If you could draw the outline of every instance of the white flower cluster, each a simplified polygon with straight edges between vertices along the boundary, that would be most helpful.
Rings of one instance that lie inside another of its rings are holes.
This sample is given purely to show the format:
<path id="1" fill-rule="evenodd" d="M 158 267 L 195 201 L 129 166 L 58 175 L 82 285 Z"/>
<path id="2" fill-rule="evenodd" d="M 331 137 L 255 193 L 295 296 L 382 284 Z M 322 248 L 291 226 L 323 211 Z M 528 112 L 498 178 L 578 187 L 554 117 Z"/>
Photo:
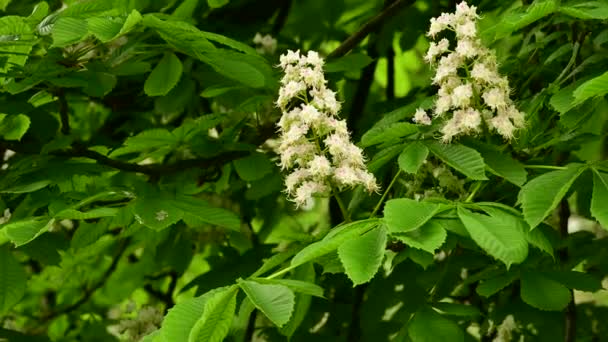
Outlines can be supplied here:
<path id="1" fill-rule="evenodd" d="M 524 126 L 524 114 L 517 109 L 509 97 L 510 90 L 508 80 L 499 74 L 495 53 L 484 46 L 477 36 L 476 21 L 478 17 L 475 6 L 469 6 L 465 1 L 457 5 L 455 13 L 442 13 L 438 18 L 432 18 L 428 35 L 434 39 L 441 31 L 450 30 L 455 33 L 456 47 L 450 51 L 450 41 L 445 38 L 431 44 L 424 59 L 437 70 L 432 82 L 440 87 L 432 116 L 439 117 L 451 111 L 452 115 L 442 128 L 443 140 L 448 142 L 455 136 L 479 132 L 483 120 L 493 130 L 507 139 L 512 139 L 515 130 Z M 432 121 L 425 111 L 420 109 L 415 113 L 414 122 L 428 126 Z"/>
<path id="2" fill-rule="evenodd" d="M 256 44 L 256 51 L 261 54 L 267 54 L 272 55 L 276 51 L 277 45 L 277 40 L 268 34 L 263 36 L 259 33 L 256 33 L 253 40 L 253 43 Z"/>
<path id="3" fill-rule="evenodd" d="M 138 312 L 138 316 L 133 319 L 122 320 L 117 326 L 113 326 L 114 333 L 121 338 L 125 338 L 129 341 L 138 341 L 159 328 L 163 319 L 163 314 L 161 310 L 155 307 L 149 306 L 143 308 Z"/>
<path id="4" fill-rule="evenodd" d="M 280 57 L 280 65 L 285 74 L 281 81 L 281 86 L 277 103 L 283 114 L 278 124 L 280 139 L 278 150 L 281 156 L 281 168 L 291 172 L 286 178 L 286 192 L 297 206 L 305 205 L 315 196 L 328 195 L 334 187 L 340 189 L 362 185 L 370 192 L 379 190 L 375 178 L 366 168 L 362 150 L 351 142 L 346 122 L 336 117 L 342 105 L 336 99 L 336 94 L 326 87 L 326 81 L 323 72 L 324 61 L 315 51 L 309 51 L 307 55 L 301 55 L 299 51 L 290 51 Z"/>

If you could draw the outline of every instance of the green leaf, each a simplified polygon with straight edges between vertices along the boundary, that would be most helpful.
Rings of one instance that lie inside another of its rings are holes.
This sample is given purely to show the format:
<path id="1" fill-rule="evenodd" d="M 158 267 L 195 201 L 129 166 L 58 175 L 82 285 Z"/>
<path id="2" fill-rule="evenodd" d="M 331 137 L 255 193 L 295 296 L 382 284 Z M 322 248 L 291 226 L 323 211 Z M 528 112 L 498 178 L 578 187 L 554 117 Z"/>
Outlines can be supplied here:
<path id="1" fill-rule="evenodd" d="M 527 174 L 523 164 L 513 158 L 508 154 L 502 153 L 492 145 L 482 144 L 476 144 L 475 146 L 477 150 L 481 155 L 488 169 L 494 174 L 501 177 L 514 184 L 521 187 L 526 182 Z"/>
<path id="2" fill-rule="evenodd" d="M 81 19 L 69 17 L 62 17 L 57 20 L 52 29 L 53 47 L 64 47 L 79 42 L 85 38 L 89 32 L 87 22 L 85 19 Z"/>
<path id="3" fill-rule="evenodd" d="M 338 247 L 338 254 L 347 275 L 354 285 L 358 285 L 364 283 L 369 282 L 377 272 L 381 264 L 384 257 L 384 252 L 386 247 L 387 235 L 384 227 L 379 227 L 360 235 L 346 241 Z"/>
<path id="4" fill-rule="evenodd" d="M 272 285 L 262 284 L 252 281 L 238 279 L 238 283 L 252 303 L 270 319 L 276 326 L 280 327 L 289 321 L 293 311 L 295 303 L 295 295 L 287 286 L 281 285 Z"/>
<path id="5" fill-rule="evenodd" d="M 15 66 L 24 66 L 28 58 L 34 44 L 35 39 L 31 29 L 24 18 L 16 16 L 4 16 L 0 18 L 0 37 L 6 37 L 10 38 L 10 42 L 6 42 L 0 45 L 0 84 L 4 83 L 4 75 L 1 75 Z"/>
<path id="6" fill-rule="evenodd" d="M 280 328 L 280 333 L 288 337 L 291 337 L 306 318 L 310 308 L 312 299 L 311 295 L 301 293 L 297 293 L 296 298 L 295 307 L 292 316 L 287 324 Z M 315 270 L 313 265 L 309 263 L 296 268 L 293 277 L 308 284 L 314 283 L 316 275 Z"/>
<path id="7" fill-rule="evenodd" d="M 119 33 L 123 25 L 123 21 L 117 18 L 105 17 L 95 17 L 87 19 L 87 23 L 89 32 L 102 42 L 107 42 L 113 40 Z"/>
<path id="8" fill-rule="evenodd" d="M 228 4 L 229 2 L 229 0 L 207 0 L 209 7 L 214 8 L 219 8 L 224 6 Z"/>
<path id="9" fill-rule="evenodd" d="M 351 53 L 347 55 L 331 61 L 327 63 L 324 67 L 324 71 L 328 73 L 337 72 L 348 72 L 357 71 L 363 68 L 373 62 L 373 59 L 367 55 L 362 53 Z"/>
<path id="10" fill-rule="evenodd" d="M 464 342 L 464 334 L 461 328 L 456 323 L 449 319 L 445 318 L 430 307 L 425 306 L 414 314 L 409 323 L 408 330 L 408 334 L 412 342 L 435 342 L 439 341 L 450 342 Z"/>
<path id="11" fill-rule="evenodd" d="M 245 88 L 241 86 L 229 85 L 213 85 L 203 90 L 200 94 L 201 97 L 208 98 L 213 98 L 234 90 L 239 90 Z"/>
<path id="12" fill-rule="evenodd" d="M 549 172 L 535 178 L 528 182 L 520 191 L 519 196 L 519 200 L 522 204 L 523 213 L 526 221 L 532 230 L 539 225 L 552 211 L 566 194 L 569 188 L 582 172 L 588 168 L 584 165 L 576 164 L 570 164 L 566 169 Z"/>
<path id="13" fill-rule="evenodd" d="M 37 181 L 29 183 L 30 182 L 26 182 L 22 184 L 16 184 L 9 188 L 1 190 L 0 193 L 27 193 L 36 191 L 44 188 L 51 184 L 51 180 L 40 180 L 42 181 Z"/>
<path id="14" fill-rule="evenodd" d="M 68 219 L 81 220 L 97 218 L 106 217 L 111 217 L 116 216 L 118 212 L 118 208 L 110 208 L 102 207 L 100 208 L 95 208 L 85 212 L 70 208 L 62 210 L 55 215 L 55 218 L 60 219 Z"/>
<path id="15" fill-rule="evenodd" d="M 454 316 L 469 317 L 476 317 L 481 315 L 480 311 L 477 307 L 470 305 L 452 303 L 444 302 L 440 302 L 433 304 L 433 307 L 441 312 L 446 315 Z"/>
<path id="16" fill-rule="evenodd" d="M 523 8 L 519 8 L 514 11 L 512 11 L 503 17 L 498 23 L 494 29 L 496 31 L 496 35 L 495 39 L 500 39 L 522 28 L 531 24 L 540 19 L 557 11 L 558 6 L 555 0 L 536 0 L 530 5 Z"/>
<path id="17" fill-rule="evenodd" d="M 155 230 L 162 230 L 176 223 L 183 218 L 184 212 L 172 205 L 171 200 L 155 191 L 150 191 L 138 196 L 132 207 L 132 211 L 135 218 L 139 223 Z"/>
<path id="18" fill-rule="evenodd" d="M 427 147 L 421 143 L 417 141 L 407 144 L 401 153 L 398 158 L 398 164 L 401 169 L 405 172 L 415 174 L 419 169 L 427 158 L 429 151 Z"/>
<path id="19" fill-rule="evenodd" d="M 590 209 L 592 214 L 604 229 L 608 230 L 608 174 L 599 172 L 594 170 L 593 179 L 593 192 L 591 202 L 591 207 Z"/>
<path id="20" fill-rule="evenodd" d="M 9 223 L 4 225 L 3 228 L 5 235 L 17 246 L 21 246 L 28 243 L 46 231 L 54 222 L 54 220 L 47 217 L 33 217 Z"/>
<path id="21" fill-rule="evenodd" d="M 473 240 L 485 251 L 492 256 L 506 264 L 508 269 L 512 263 L 522 263 L 528 255 L 528 246 L 526 238 L 526 234 L 519 219 L 513 216 L 498 210 L 490 211 L 490 216 L 486 215 L 474 213 L 462 207 L 458 207 L 458 215 Z"/>
<path id="22" fill-rule="evenodd" d="M 222 342 L 228 334 L 236 308 L 236 303 L 237 287 L 233 286 L 217 292 L 212 296 L 208 298 L 205 304 L 203 314 L 194 325 L 189 335 L 188 342 Z"/>
<path id="23" fill-rule="evenodd" d="M 568 112 L 577 106 L 576 101 L 573 94 L 574 90 L 583 83 L 577 81 L 561 89 L 554 94 L 550 99 L 550 105 L 557 111 L 562 115 Z"/>
<path id="24" fill-rule="evenodd" d="M 172 133 L 165 129 L 152 129 L 143 131 L 132 137 L 127 138 L 123 144 L 124 146 L 113 151 L 109 156 L 112 158 L 131 153 L 145 151 L 157 148 L 171 148 L 179 142 L 179 139 Z"/>
<path id="25" fill-rule="evenodd" d="M 143 18 L 142 16 L 137 10 L 133 9 L 129 15 L 128 15 L 123 24 L 123 25 L 118 33 L 114 38 L 116 38 L 129 32 L 135 28 L 141 21 L 142 23 Z"/>
<path id="26" fill-rule="evenodd" d="M 254 88 L 263 88 L 266 82 L 264 72 L 257 68 L 264 68 L 267 66 L 264 61 L 260 64 L 256 56 L 247 55 L 226 50 L 216 50 L 218 51 L 205 53 L 200 59 L 210 65 L 217 72 L 229 78 L 239 82 L 247 86 Z"/>
<path id="27" fill-rule="evenodd" d="M 441 224 L 432 220 L 430 220 L 417 229 L 403 233 L 399 233 L 391 235 L 403 242 L 408 246 L 426 251 L 430 253 L 434 254 L 436 249 L 438 249 L 444 243 L 447 236 L 447 233 Z"/>
<path id="28" fill-rule="evenodd" d="M 575 103 L 579 104 L 590 98 L 595 97 L 603 96 L 608 94 L 608 71 L 603 74 L 599 76 L 585 82 L 575 89 L 573 95 L 575 99 Z"/>
<path id="29" fill-rule="evenodd" d="M 562 5 L 560 8 L 560 12 L 573 17 L 587 20 L 590 19 L 604 20 L 608 19 L 608 4 L 604 1 L 585 1 L 585 2 L 568 5 Z"/>
<path id="30" fill-rule="evenodd" d="M 262 178 L 267 174 L 271 172 L 272 168 L 272 163 L 268 157 L 264 154 L 260 153 L 255 153 L 243 158 L 235 160 L 233 163 L 236 171 L 240 178 L 248 182 L 258 180 Z"/>
<path id="31" fill-rule="evenodd" d="M 226 288 L 219 288 L 210 291 L 199 297 L 183 300 L 170 309 L 163 321 L 161 331 L 162 338 L 167 341 L 189 341 L 189 336 L 192 329 L 204 313 L 206 303 L 209 299 L 214 297 L 218 293 L 226 292 Z"/>
<path id="32" fill-rule="evenodd" d="M 384 208 L 384 221 L 388 227 L 391 234 L 411 231 L 420 227 L 430 220 L 433 216 L 437 214 L 440 209 L 440 205 L 435 203 L 425 202 L 419 202 L 412 199 L 400 198 L 387 201 Z"/>
<path id="33" fill-rule="evenodd" d="M 399 142 L 401 138 L 418 132 L 418 127 L 414 124 L 403 122 L 398 122 L 396 123 L 392 123 L 385 126 L 376 126 L 365 133 L 361 139 L 361 146 L 366 147 L 378 144 L 387 144 Z"/>
<path id="34" fill-rule="evenodd" d="M 20 140 L 29 128 L 31 122 L 29 117 L 23 114 L 13 115 L 0 114 L 0 135 L 3 139 L 8 140 Z"/>
<path id="35" fill-rule="evenodd" d="M 183 217 L 185 221 L 197 224 L 201 224 L 205 223 L 222 227 L 238 232 L 241 232 L 241 220 L 235 213 L 229 210 L 222 208 L 213 207 L 206 201 L 202 199 L 186 196 L 179 196 L 170 202 L 173 207 L 177 208 L 183 212 Z"/>
<path id="36" fill-rule="evenodd" d="M 70 242 L 70 246 L 75 249 L 79 249 L 87 246 L 93 243 L 99 239 L 107 230 L 108 226 L 99 222 L 94 223 L 80 222 Z"/>
<path id="37" fill-rule="evenodd" d="M 18 303 L 25 294 L 27 286 L 26 287 L 27 278 L 25 270 L 21 264 L 15 259 L 9 249 L 4 246 L 0 246 L 0 317 L 4 316 L 14 306 Z"/>
<path id="38" fill-rule="evenodd" d="M 379 170 L 379 169 L 398 155 L 400 154 L 404 147 L 403 145 L 396 145 L 387 148 L 381 149 L 376 153 L 372 159 L 368 164 L 369 171 L 373 173 Z"/>
<path id="39" fill-rule="evenodd" d="M 529 226 L 526 225 L 528 230 L 526 236 L 528 243 L 536 247 L 550 255 L 554 257 L 553 247 L 551 243 L 543 231 L 542 226 L 540 226 L 535 229 L 529 229 Z"/>
<path id="40" fill-rule="evenodd" d="M 513 272 L 507 273 L 490 278 L 483 281 L 477 286 L 476 291 L 480 296 L 488 297 L 493 295 L 509 285 L 518 278 L 517 274 Z"/>
<path id="41" fill-rule="evenodd" d="M 563 285 L 535 271 L 527 271 L 522 272 L 521 281 L 521 297 L 523 301 L 532 306 L 542 310 L 551 310 L 558 311 L 563 309 L 567 306 L 571 299 L 570 290 Z"/>
<path id="42" fill-rule="evenodd" d="M 153 70 L 145 81 L 144 88 L 145 93 L 149 96 L 165 96 L 172 88 L 176 86 L 180 79 L 183 69 L 180 59 L 174 54 L 168 51 Z"/>
<path id="43" fill-rule="evenodd" d="M 0 0 L 0 11 L 5 11 L 7 7 L 11 2 L 13 0 Z"/>
<path id="44" fill-rule="evenodd" d="M 427 142 L 426 144 L 430 151 L 437 157 L 450 166 L 473 180 L 486 180 L 487 178 L 484 171 L 485 164 L 481 155 L 473 149 L 459 144 L 444 144 L 434 141 L 432 142 Z"/>
<path id="45" fill-rule="evenodd" d="M 554 280 L 569 288 L 587 292 L 595 292 L 603 289 L 602 284 L 602 280 L 599 278 L 587 273 L 574 271 L 544 271 L 540 273 L 546 277 Z"/>
<path id="46" fill-rule="evenodd" d="M 311 244 L 307 246 L 294 256 L 289 267 L 294 268 L 336 250 L 345 241 L 353 239 L 378 226 L 378 219 L 369 219 L 348 223 L 332 229 L 322 240 Z"/>
<path id="47" fill-rule="evenodd" d="M 259 283 L 264 284 L 273 284 L 286 286 L 295 292 L 313 296 L 323 298 L 324 289 L 316 284 L 304 281 L 292 279 L 275 279 L 257 278 L 253 278 L 253 280 Z"/>

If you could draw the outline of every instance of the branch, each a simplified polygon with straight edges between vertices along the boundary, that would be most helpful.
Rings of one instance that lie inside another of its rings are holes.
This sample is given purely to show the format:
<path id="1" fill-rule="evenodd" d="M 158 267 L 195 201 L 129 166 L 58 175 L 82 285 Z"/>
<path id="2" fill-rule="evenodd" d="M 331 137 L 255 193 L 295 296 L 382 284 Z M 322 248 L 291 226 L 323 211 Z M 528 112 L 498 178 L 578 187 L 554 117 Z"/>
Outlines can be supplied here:
<path id="1" fill-rule="evenodd" d="M 574 342 L 576 339 L 576 322 L 577 318 L 576 313 L 576 305 L 573 290 L 570 290 L 571 299 L 566 308 L 565 313 L 564 338 L 564 342 Z M 568 236 L 568 221 L 571 214 L 570 208 L 567 199 L 562 199 L 558 210 L 560 234 L 564 241 Z M 559 254 L 562 265 L 567 264 L 569 256 L 567 245 Z"/>
<path id="2" fill-rule="evenodd" d="M 104 273 L 102 277 L 94 284 L 89 288 L 85 289 L 84 294 L 78 301 L 59 310 L 50 313 L 42 317 L 42 320 L 47 321 L 58 316 L 71 312 L 77 309 L 88 301 L 94 293 L 96 291 L 102 287 L 111 274 L 115 271 L 122 256 L 126 250 L 129 244 L 129 240 L 128 238 L 121 243 L 118 253 L 115 256 L 110 266 Z"/>
<path id="3" fill-rule="evenodd" d="M 177 172 L 192 168 L 207 168 L 225 164 L 226 163 L 244 157 L 250 153 L 247 151 L 229 151 L 213 157 L 193 159 L 181 160 L 171 164 L 153 164 L 143 165 L 126 162 L 110 158 L 98 152 L 82 147 L 73 147 L 72 150 L 52 152 L 52 155 L 68 157 L 82 157 L 92 159 L 103 165 L 109 166 L 116 169 L 124 171 L 141 173 L 153 176 L 159 176 L 163 174 Z"/>
<path id="4" fill-rule="evenodd" d="M 381 12 L 372 18 L 367 22 L 357 31 L 350 36 L 339 46 L 326 57 L 331 58 L 335 58 L 340 57 L 346 54 L 362 41 L 368 35 L 380 27 L 383 22 L 399 12 L 405 6 L 413 4 L 416 0 L 397 0 L 387 7 Z"/>

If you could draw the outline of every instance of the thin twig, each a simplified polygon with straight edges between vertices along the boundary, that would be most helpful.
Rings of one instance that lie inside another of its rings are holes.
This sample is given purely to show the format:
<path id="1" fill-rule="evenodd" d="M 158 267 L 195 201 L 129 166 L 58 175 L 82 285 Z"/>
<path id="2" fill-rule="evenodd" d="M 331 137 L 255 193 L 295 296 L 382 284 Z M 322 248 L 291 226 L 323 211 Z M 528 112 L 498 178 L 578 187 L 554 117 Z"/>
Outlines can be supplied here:
<path id="1" fill-rule="evenodd" d="M 340 57 L 346 54 L 350 51 L 371 33 L 378 29 L 383 22 L 399 12 L 405 6 L 413 4 L 416 0 L 397 0 L 383 10 L 364 24 L 361 28 L 346 39 L 334 50 L 326 57 L 331 58 L 335 58 Z"/>
<path id="2" fill-rule="evenodd" d="M 64 90 L 60 89 L 57 94 L 58 102 L 59 106 L 59 110 L 61 125 L 61 132 L 65 135 L 69 135 L 71 131 L 69 120 L 69 109 L 67 101 Z"/>
<path id="3" fill-rule="evenodd" d="M 400 175 L 402 170 L 400 169 L 399 169 L 389 184 L 387 188 L 384 192 L 377 204 L 373 210 L 369 217 L 371 218 L 374 217 L 379 210 L 386 197 Z"/>

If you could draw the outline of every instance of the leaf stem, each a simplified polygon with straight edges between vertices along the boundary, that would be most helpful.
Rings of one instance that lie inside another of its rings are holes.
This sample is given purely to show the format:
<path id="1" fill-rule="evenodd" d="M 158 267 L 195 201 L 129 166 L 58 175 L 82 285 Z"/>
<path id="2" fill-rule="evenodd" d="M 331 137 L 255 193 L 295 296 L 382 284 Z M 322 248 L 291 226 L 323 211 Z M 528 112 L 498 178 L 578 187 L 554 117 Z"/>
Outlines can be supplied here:
<path id="1" fill-rule="evenodd" d="M 387 188 L 384 192 L 377 204 L 373 210 L 369 217 L 370 218 L 374 217 L 376 215 L 389 192 L 400 175 L 402 171 L 403 170 L 399 169 L 389 184 Z"/>
<path id="2" fill-rule="evenodd" d="M 345 222 L 351 222 L 350 216 L 348 210 L 343 201 L 334 187 L 332 185 L 332 192 L 340 209 Z"/>
<path id="3" fill-rule="evenodd" d="M 471 202 L 479 189 L 480 189 L 482 183 L 480 182 L 476 182 L 476 183 L 473 187 L 473 189 L 467 198 L 466 197 L 465 203 Z"/>
<path id="4" fill-rule="evenodd" d="M 563 166 L 544 165 L 524 165 L 524 168 L 531 169 L 545 169 L 560 170 L 564 170 L 567 168 Z"/>

